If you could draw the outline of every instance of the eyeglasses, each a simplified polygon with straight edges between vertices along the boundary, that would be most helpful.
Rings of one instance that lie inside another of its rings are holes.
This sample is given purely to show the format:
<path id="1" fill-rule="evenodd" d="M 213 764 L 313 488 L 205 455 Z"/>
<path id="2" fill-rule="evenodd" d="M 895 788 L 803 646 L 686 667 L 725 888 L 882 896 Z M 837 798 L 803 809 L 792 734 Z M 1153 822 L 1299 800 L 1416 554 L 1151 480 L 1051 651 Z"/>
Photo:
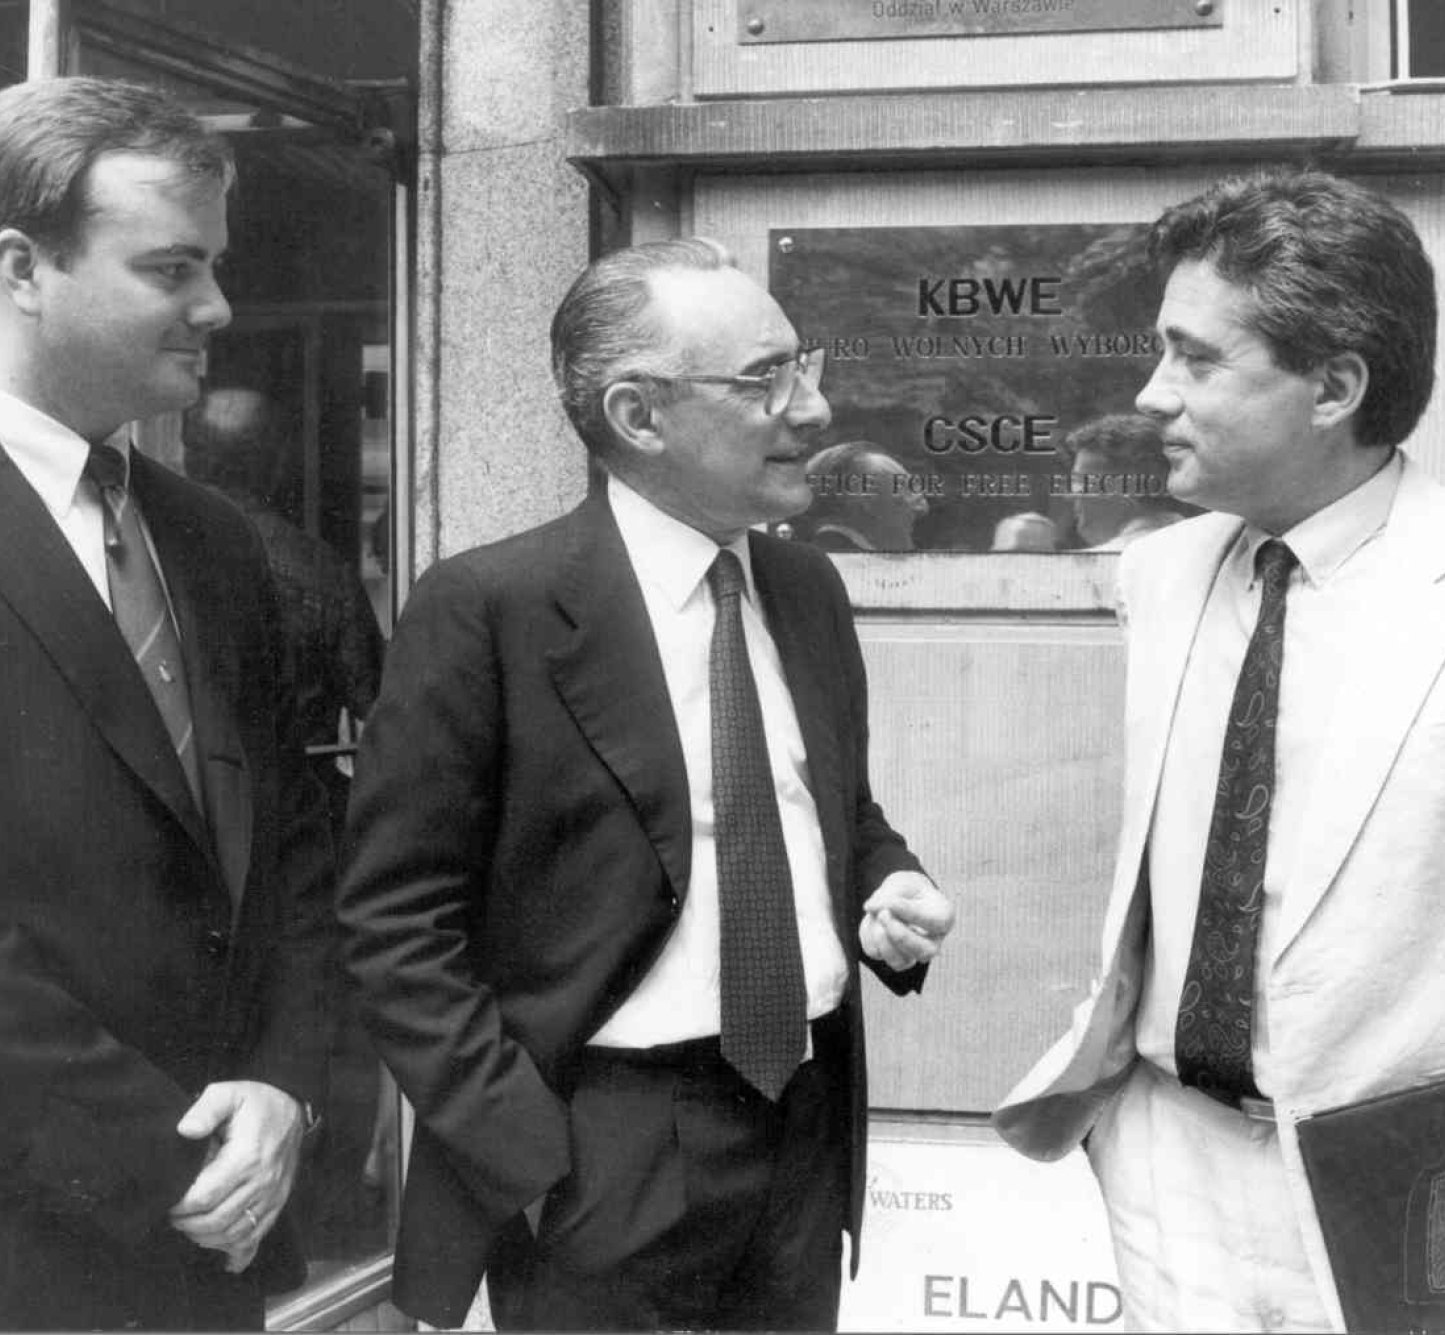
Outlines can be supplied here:
<path id="1" fill-rule="evenodd" d="M 720 384 L 764 391 L 763 407 L 767 416 L 774 417 L 786 411 L 795 396 L 800 382 L 814 391 L 818 391 L 824 367 L 825 353 L 822 347 L 798 353 L 795 357 L 774 364 L 759 374 L 717 375 L 694 374 L 669 376 L 653 375 L 648 378 L 662 382 Z"/>

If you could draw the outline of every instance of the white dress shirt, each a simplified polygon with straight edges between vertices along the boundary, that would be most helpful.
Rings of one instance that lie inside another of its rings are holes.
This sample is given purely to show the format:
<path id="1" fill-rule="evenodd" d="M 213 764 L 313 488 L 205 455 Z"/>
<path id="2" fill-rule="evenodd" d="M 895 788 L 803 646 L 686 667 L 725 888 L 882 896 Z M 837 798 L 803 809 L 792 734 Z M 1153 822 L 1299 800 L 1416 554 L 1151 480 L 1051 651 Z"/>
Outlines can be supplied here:
<path id="1" fill-rule="evenodd" d="M 1259 925 L 1253 1032 L 1253 1069 L 1260 1093 L 1271 1095 L 1270 1022 L 1264 962 L 1274 958 L 1285 891 L 1304 842 L 1310 837 L 1306 801 L 1340 683 L 1340 668 L 1346 657 L 1341 628 L 1356 623 L 1355 612 L 1377 593 L 1382 546 L 1377 540 L 1388 518 L 1403 467 L 1398 454 L 1368 481 L 1281 535 L 1299 560 L 1288 585 L 1275 752 L 1275 785 L 1268 829 L 1263 909 Z M 1137 1029 L 1137 1050 L 1161 1069 L 1177 1073 L 1174 1051 L 1177 1012 L 1192 944 L 1204 859 L 1226 726 L 1237 678 L 1259 612 L 1260 590 L 1255 571 L 1255 552 L 1271 536 L 1247 524 L 1219 569 L 1191 647 L 1171 727 L 1147 853 L 1151 892 L 1152 930 Z"/>
<path id="2" fill-rule="evenodd" d="M 97 487 L 82 476 L 91 445 L 67 427 L 22 400 L 0 390 L 0 445 L 42 500 L 108 608 L 110 600 L 104 544 L 102 501 Z M 109 443 L 128 451 L 128 443 L 116 438 Z"/>
<path id="3" fill-rule="evenodd" d="M 658 509 L 618 479 L 608 479 L 608 497 L 641 590 L 654 633 L 683 750 L 691 817 L 691 876 L 677 924 L 656 962 L 630 997 L 590 1041 L 603 1046 L 646 1047 L 718 1034 L 720 1026 L 719 917 L 712 786 L 709 656 L 716 609 L 705 577 L 720 548 L 710 538 Z M 803 742 L 779 655 L 758 606 L 746 535 L 729 546 L 740 559 L 748 586 L 741 610 L 749 659 L 757 685 L 793 887 L 811 1019 L 836 1009 L 847 983 L 847 961 L 833 924 L 823 844 Z"/>

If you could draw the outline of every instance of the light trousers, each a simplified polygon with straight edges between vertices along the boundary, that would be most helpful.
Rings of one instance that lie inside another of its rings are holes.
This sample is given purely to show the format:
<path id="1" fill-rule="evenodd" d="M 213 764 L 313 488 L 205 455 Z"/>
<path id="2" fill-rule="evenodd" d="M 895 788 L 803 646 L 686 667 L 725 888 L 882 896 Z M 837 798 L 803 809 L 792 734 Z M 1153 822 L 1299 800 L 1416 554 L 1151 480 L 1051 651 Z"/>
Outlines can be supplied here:
<path id="1" fill-rule="evenodd" d="M 1140 1331 L 1272 1332 L 1333 1330 L 1331 1318 L 1306 1255 L 1275 1126 L 1214 1102 L 1143 1059 L 1105 1111 L 1089 1137 L 1087 1152 L 1103 1193 L 1112 1232 L 1127 1328 Z"/>

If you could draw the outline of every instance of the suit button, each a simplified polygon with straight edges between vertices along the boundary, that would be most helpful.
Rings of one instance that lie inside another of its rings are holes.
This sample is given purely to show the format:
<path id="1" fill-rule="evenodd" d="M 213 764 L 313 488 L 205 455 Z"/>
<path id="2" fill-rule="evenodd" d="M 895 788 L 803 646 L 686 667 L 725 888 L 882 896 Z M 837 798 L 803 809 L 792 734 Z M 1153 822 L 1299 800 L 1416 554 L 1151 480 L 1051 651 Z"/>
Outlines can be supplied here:
<path id="1" fill-rule="evenodd" d="M 223 959 L 227 952 L 229 941 L 227 933 L 217 930 L 211 930 L 206 933 L 204 939 L 204 946 L 206 953 L 214 959 Z"/>

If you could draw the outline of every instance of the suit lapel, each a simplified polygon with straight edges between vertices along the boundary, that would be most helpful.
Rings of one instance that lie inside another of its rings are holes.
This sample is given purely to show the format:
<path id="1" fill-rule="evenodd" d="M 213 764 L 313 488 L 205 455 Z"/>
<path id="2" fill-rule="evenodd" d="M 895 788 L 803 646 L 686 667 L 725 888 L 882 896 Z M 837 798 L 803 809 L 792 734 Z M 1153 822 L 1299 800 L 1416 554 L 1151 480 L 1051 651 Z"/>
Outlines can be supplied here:
<path id="1" fill-rule="evenodd" d="M 1130 896 L 1137 881 L 1157 799 L 1166 751 L 1187 665 L 1207 600 L 1222 562 L 1242 524 L 1228 515 L 1196 519 L 1196 547 L 1171 561 L 1164 580 L 1150 593 L 1148 606 L 1125 607 L 1130 620 L 1129 636 L 1139 647 L 1130 660 L 1126 728 L 1136 733 L 1125 741 L 1135 752 L 1125 770 L 1130 790 L 1125 795 L 1125 820 L 1117 875 L 1126 879 Z M 1127 907 L 1116 884 L 1114 914 L 1121 926 Z"/>
<path id="2" fill-rule="evenodd" d="M 825 657 L 838 640 L 825 623 L 829 603 L 820 597 L 807 597 L 787 579 L 776 549 L 750 538 L 753 575 L 768 628 L 778 650 L 803 742 L 827 861 L 829 885 L 838 923 L 847 919 L 842 878 L 849 828 L 839 746 L 839 720 L 831 703 L 837 691 L 829 686 L 840 678 L 835 657 Z"/>
<path id="3" fill-rule="evenodd" d="M 685 897 L 690 876 L 691 828 L 687 778 L 680 741 L 650 620 L 626 550 L 602 492 L 591 495 L 573 515 L 568 549 L 558 583 L 556 605 L 573 630 L 569 643 L 547 656 L 558 693 L 592 748 L 626 791 L 678 897 Z"/>
<path id="4" fill-rule="evenodd" d="M 1350 646 L 1335 705 L 1315 769 L 1305 810 L 1321 816 L 1311 822 L 1296 869 L 1285 889 L 1276 960 L 1299 933 L 1334 880 L 1375 804 L 1415 719 L 1445 664 L 1445 496 L 1408 461 L 1382 541 L 1390 575 L 1345 639 Z"/>
<path id="5" fill-rule="evenodd" d="M 200 520 L 177 480 L 139 453 L 133 454 L 132 483 L 157 551 L 183 646 L 197 749 L 200 758 L 211 843 L 234 904 L 239 903 L 249 870 L 253 816 L 247 750 L 239 733 L 234 702 L 240 697 L 240 659 L 226 614 L 231 598 L 225 585 L 227 570 L 197 555 L 202 535 L 195 531 Z"/>
<path id="6" fill-rule="evenodd" d="M 200 848 L 207 847 L 206 833 L 163 722 L 116 624 L 62 533 L 34 491 L 4 451 L 0 449 L 0 530 L 7 538 L 0 546 L 0 593 L 31 630 L 113 751 L 159 798 Z"/>

